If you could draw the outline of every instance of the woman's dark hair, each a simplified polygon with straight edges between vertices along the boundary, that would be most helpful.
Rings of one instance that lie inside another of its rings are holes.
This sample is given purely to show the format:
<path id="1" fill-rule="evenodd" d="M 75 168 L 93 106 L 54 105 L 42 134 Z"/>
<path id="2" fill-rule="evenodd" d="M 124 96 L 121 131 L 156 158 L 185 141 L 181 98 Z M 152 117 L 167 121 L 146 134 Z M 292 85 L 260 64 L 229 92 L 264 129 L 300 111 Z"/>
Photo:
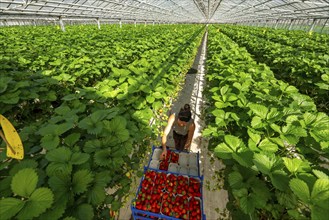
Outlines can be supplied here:
<path id="1" fill-rule="evenodd" d="M 191 113 L 190 106 L 189 104 L 185 104 L 183 108 L 181 108 L 179 113 L 178 114 L 178 118 L 179 120 L 187 122 L 190 121 L 192 115 Z"/>

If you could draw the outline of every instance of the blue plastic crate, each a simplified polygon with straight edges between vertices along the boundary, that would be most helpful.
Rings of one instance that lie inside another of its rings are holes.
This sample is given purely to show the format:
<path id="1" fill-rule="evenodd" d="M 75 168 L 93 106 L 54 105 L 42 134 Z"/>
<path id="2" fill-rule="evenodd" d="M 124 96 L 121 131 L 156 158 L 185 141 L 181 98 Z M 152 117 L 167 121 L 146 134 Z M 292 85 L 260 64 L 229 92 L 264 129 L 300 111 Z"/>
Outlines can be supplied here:
<path id="1" fill-rule="evenodd" d="M 166 220 L 178 220 L 177 218 L 164 215 L 160 213 L 153 213 L 153 212 L 136 209 L 134 206 L 134 202 L 135 202 L 141 189 L 142 185 L 142 181 L 144 180 L 144 176 L 145 174 L 148 170 L 158 172 L 169 174 L 181 175 L 181 174 L 160 170 L 144 167 L 144 173 L 143 177 L 142 177 L 134 199 L 133 200 L 131 204 L 131 209 L 134 219 L 148 220 L 153 219 L 152 217 L 160 218 Z M 200 196 L 201 202 L 201 211 L 202 219 L 204 220 L 207 218 L 206 217 L 204 213 L 203 200 L 203 194 L 202 190 L 203 184 L 203 176 L 199 177 L 192 176 L 188 176 L 191 177 L 200 179 L 200 188 L 201 198 Z M 139 216 L 139 214 L 142 215 L 146 215 L 144 216 Z M 183 176 L 187 176 L 189 175 L 185 175 Z"/>

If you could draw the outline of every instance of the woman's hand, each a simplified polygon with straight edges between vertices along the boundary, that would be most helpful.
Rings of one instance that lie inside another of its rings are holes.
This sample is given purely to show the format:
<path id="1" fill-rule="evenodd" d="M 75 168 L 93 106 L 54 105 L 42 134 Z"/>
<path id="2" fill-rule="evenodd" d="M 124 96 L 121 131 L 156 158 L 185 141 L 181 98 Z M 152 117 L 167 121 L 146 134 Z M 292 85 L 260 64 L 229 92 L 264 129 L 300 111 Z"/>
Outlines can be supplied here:
<path id="1" fill-rule="evenodd" d="M 191 143 L 191 141 L 187 141 L 187 142 L 184 147 L 185 150 L 190 151 Z"/>
<path id="2" fill-rule="evenodd" d="M 167 149 L 164 149 L 160 156 L 160 160 L 162 160 L 166 159 L 167 153 Z"/>

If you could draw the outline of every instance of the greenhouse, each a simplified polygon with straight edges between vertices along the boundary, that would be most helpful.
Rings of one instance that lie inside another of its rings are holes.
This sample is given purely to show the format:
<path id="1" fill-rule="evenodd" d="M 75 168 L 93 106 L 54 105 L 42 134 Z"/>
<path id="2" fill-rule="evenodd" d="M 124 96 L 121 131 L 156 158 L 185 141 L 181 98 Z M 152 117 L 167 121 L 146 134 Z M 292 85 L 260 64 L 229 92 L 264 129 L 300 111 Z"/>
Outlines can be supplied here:
<path id="1" fill-rule="evenodd" d="M 14 219 L 67 220 L 252 220 L 258 219 L 327 220 L 329 215 L 329 0 L 0 0 L 0 220 Z"/>

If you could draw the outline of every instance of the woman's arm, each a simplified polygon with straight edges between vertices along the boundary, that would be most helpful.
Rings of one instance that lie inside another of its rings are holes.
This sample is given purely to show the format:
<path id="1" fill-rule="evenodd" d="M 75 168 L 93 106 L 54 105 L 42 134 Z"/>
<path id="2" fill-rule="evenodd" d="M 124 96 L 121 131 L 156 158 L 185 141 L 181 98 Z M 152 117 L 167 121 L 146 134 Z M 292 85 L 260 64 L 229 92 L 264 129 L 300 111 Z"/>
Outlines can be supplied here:
<path id="1" fill-rule="evenodd" d="M 162 138 L 162 143 L 163 151 L 160 158 L 166 157 L 167 152 L 166 145 L 167 141 L 167 137 L 170 131 L 175 120 L 175 114 L 173 114 L 169 117 L 168 122 L 166 128 L 165 127 L 164 132 Z"/>
<path id="2" fill-rule="evenodd" d="M 195 123 L 193 122 L 190 126 L 189 128 L 187 140 L 185 145 L 184 148 L 190 150 L 191 145 L 193 136 L 194 135 L 195 127 Z"/>

